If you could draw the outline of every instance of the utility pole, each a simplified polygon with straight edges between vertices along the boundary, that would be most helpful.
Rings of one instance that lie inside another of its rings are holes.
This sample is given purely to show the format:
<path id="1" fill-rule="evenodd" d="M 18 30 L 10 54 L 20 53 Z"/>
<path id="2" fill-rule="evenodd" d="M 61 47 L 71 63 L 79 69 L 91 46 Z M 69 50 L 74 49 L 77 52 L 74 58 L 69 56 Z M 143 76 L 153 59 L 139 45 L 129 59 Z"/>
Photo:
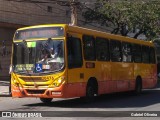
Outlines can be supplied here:
<path id="1" fill-rule="evenodd" d="M 71 8 L 71 21 L 70 25 L 76 26 L 77 24 L 77 8 L 80 7 L 81 3 L 79 2 L 77 1 L 79 0 L 70 0 L 68 1 L 57 1 L 57 5 L 58 4 L 62 6 L 67 6 Z"/>
<path id="2" fill-rule="evenodd" d="M 77 24 L 77 7 L 80 3 L 76 1 L 78 0 L 70 0 L 71 14 L 71 24 L 70 25 L 76 26 Z"/>

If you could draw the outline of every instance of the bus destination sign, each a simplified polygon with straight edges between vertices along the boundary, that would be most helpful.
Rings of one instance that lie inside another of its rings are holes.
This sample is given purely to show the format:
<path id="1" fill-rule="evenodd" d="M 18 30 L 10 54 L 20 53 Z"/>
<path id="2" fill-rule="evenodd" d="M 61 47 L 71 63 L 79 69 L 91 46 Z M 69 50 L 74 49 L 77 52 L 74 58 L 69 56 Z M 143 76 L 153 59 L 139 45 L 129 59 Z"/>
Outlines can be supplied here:
<path id="1" fill-rule="evenodd" d="M 16 31 L 15 35 L 15 39 L 13 40 L 23 40 L 35 38 L 48 38 L 59 37 L 63 37 L 64 35 L 64 29 L 61 27 L 42 27 L 40 28 L 35 28 L 23 30 Z"/>

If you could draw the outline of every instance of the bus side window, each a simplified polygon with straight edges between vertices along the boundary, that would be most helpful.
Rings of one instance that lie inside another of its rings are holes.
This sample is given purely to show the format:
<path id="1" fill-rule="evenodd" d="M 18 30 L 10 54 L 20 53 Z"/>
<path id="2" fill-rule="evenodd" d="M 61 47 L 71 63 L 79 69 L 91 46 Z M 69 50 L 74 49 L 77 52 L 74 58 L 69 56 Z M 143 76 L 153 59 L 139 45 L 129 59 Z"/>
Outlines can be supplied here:
<path id="1" fill-rule="evenodd" d="M 93 36 L 85 35 L 83 35 L 83 41 L 84 55 L 84 59 L 89 61 L 93 61 L 96 60 L 95 47 L 95 40 Z"/>
<path id="2" fill-rule="evenodd" d="M 75 68 L 82 67 L 83 62 L 82 61 L 82 53 L 81 44 L 81 40 L 79 38 L 73 37 L 68 37 L 67 42 L 67 49 L 68 63 L 68 67 L 71 68 Z"/>
<path id="3" fill-rule="evenodd" d="M 98 61 L 109 61 L 110 60 L 109 47 L 109 41 L 107 39 L 98 37 L 96 39 L 96 56 Z"/>
<path id="4" fill-rule="evenodd" d="M 142 61 L 142 55 L 141 46 L 137 44 L 133 44 L 132 48 L 132 52 L 133 58 L 135 63 L 141 63 Z"/>
<path id="5" fill-rule="evenodd" d="M 122 61 L 125 62 L 132 62 L 132 55 L 131 52 L 132 54 L 131 48 L 131 44 L 129 43 L 123 42 L 122 45 Z"/>
<path id="6" fill-rule="evenodd" d="M 150 49 L 150 62 L 151 64 L 155 64 L 156 63 L 155 54 L 155 50 L 152 46 Z"/>
<path id="7" fill-rule="evenodd" d="M 149 47 L 147 46 L 142 46 L 142 59 L 143 63 L 149 63 Z"/>
<path id="8" fill-rule="evenodd" d="M 111 40 L 110 43 L 111 48 L 110 46 L 111 56 L 111 60 L 114 62 L 121 62 L 122 61 L 121 50 L 121 42 L 119 41 Z"/>

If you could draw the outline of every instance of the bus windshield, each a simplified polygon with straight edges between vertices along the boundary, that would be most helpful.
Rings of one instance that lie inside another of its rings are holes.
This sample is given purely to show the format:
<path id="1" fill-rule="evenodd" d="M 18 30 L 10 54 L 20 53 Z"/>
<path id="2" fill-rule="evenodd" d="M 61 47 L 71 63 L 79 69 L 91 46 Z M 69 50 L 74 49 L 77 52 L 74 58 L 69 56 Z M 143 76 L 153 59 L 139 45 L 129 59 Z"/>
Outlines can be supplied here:
<path id="1" fill-rule="evenodd" d="M 50 38 L 47 40 L 32 41 L 27 41 L 23 40 L 22 42 L 18 42 L 14 43 L 14 47 L 13 62 L 13 71 L 20 74 L 28 74 L 41 73 L 51 73 L 59 71 L 63 69 L 64 67 L 64 41 L 62 40 L 53 40 Z"/>

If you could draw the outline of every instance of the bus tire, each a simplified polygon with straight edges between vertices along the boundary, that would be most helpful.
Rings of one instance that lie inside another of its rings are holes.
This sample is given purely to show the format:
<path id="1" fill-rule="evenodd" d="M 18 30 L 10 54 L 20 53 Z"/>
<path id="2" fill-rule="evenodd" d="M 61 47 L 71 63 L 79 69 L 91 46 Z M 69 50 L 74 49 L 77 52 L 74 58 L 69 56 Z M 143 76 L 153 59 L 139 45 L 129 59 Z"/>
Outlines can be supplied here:
<path id="1" fill-rule="evenodd" d="M 51 102 L 53 98 L 40 98 L 40 100 L 44 103 L 51 103 Z"/>
<path id="2" fill-rule="evenodd" d="M 142 82 L 141 78 L 138 77 L 136 80 L 135 90 L 135 94 L 137 94 L 137 95 L 141 93 L 142 91 Z"/>
<path id="3" fill-rule="evenodd" d="M 86 93 L 85 102 L 93 102 L 95 100 L 95 96 L 97 96 L 97 85 L 96 81 L 91 81 L 89 82 L 88 83 L 86 89 Z"/>

